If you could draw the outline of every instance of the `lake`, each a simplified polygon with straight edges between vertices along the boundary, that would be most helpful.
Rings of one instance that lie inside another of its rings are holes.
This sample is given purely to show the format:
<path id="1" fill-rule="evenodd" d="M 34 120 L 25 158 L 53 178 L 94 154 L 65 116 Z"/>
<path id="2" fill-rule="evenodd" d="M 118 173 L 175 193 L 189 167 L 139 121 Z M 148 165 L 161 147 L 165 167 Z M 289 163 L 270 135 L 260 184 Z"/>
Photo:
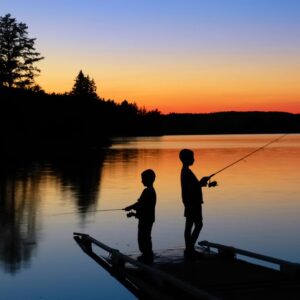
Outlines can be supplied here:
<path id="1" fill-rule="evenodd" d="M 72 153 L 68 157 L 35 159 L 6 157 L 1 157 L 0 185 L 0 298 L 5 300 L 34 299 L 136 299 L 125 288 L 103 270 L 82 251 L 73 239 L 73 232 L 87 233 L 111 247 L 116 248 L 125 253 L 138 252 L 137 239 L 137 220 L 126 217 L 125 211 L 94 211 L 123 208 L 135 202 L 143 190 L 140 175 L 143 170 L 150 168 L 156 172 L 155 188 L 157 193 L 156 219 L 152 234 L 154 250 L 184 247 L 183 231 L 184 227 L 183 206 L 181 201 L 180 180 L 181 164 L 177 155 L 182 148 L 191 148 L 195 154 L 195 163 L 191 168 L 199 178 L 215 173 L 278 137 L 278 135 L 210 135 L 116 138 L 109 149 L 87 153 Z M 300 262 L 300 199 L 300 134 L 290 134 L 214 176 L 218 183 L 217 188 L 203 188 L 204 200 L 203 212 L 204 226 L 199 239 L 228 245 L 295 262 Z"/>

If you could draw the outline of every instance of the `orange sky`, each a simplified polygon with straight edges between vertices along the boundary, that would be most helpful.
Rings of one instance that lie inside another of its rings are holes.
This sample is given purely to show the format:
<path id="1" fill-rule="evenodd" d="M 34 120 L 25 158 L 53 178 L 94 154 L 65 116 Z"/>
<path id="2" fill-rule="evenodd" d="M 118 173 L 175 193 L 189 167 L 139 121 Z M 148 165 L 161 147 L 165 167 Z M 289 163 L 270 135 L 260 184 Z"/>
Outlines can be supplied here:
<path id="1" fill-rule="evenodd" d="M 30 37 L 36 38 L 36 49 L 46 58 L 37 65 L 42 71 L 37 83 L 48 92 L 67 92 L 71 90 L 75 78 L 80 70 L 95 80 L 100 98 L 111 99 L 120 102 L 126 99 L 148 109 L 157 109 L 164 113 L 175 112 L 209 112 L 235 110 L 257 110 L 284 111 L 300 113 L 300 1 L 290 0 L 247 0 L 225 1 L 190 0 L 186 1 L 172 0 L 157 1 L 127 0 L 102 1 L 98 0 L 78 1 L 60 1 L 56 0 L 50 1 L 18 0 L 11 1 L 5 0 L 0 2 L 0 12 L 9 13 L 19 21 L 27 24 Z"/>
<path id="2" fill-rule="evenodd" d="M 161 61 L 161 57 L 157 56 L 154 60 L 138 62 L 136 58 L 127 57 L 127 61 L 120 59 L 119 63 L 114 56 L 108 60 L 101 60 L 94 65 L 92 60 L 82 64 L 83 71 L 95 80 L 99 96 L 106 99 L 113 99 L 118 102 L 126 99 L 131 102 L 135 102 L 140 106 L 144 106 L 148 109 L 159 109 L 162 113 L 177 112 L 206 112 L 236 110 L 256 110 L 300 112 L 300 58 L 291 58 L 279 61 L 265 61 L 257 59 L 251 63 L 242 57 L 238 60 L 234 58 L 226 57 L 226 61 L 222 58 L 212 57 L 203 62 L 201 56 L 192 61 L 182 58 L 179 62 L 173 61 Z M 43 71 L 37 82 L 48 92 L 61 92 L 70 91 L 80 67 L 74 65 L 72 61 L 77 59 L 75 55 L 71 60 L 60 61 L 64 71 L 57 74 L 57 62 L 52 64 L 49 59 L 41 62 Z"/>

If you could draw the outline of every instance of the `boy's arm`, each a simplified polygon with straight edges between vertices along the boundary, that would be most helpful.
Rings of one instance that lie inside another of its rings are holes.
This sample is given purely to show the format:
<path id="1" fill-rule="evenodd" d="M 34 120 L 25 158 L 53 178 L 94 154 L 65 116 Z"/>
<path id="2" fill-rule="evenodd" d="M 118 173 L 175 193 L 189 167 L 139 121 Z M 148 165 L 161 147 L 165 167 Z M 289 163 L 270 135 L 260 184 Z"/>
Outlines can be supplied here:
<path id="1" fill-rule="evenodd" d="M 129 206 L 124 208 L 125 211 L 133 210 L 132 209 L 137 211 L 138 210 L 139 210 L 141 206 L 143 206 L 144 201 L 145 203 L 145 198 L 147 193 L 147 189 L 144 189 L 144 190 L 137 201 L 137 202 Z"/>
<path id="2" fill-rule="evenodd" d="M 211 182 L 209 181 L 211 177 L 212 176 L 207 176 L 209 177 L 203 177 L 199 182 L 200 186 L 216 187 L 219 184 L 215 181 L 213 181 Z"/>
<path id="3" fill-rule="evenodd" d="M 138 209 L 139 203 L 137 202 L 133 204 L 124 208 L 125 211 L 136 210 Z"/>

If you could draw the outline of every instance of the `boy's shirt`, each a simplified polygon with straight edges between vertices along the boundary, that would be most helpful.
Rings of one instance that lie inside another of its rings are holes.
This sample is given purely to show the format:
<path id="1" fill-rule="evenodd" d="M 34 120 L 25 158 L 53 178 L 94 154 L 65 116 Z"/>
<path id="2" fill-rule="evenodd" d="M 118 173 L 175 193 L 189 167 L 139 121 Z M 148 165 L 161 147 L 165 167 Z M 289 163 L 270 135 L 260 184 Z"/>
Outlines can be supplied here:
<path id="1" fill-rule="evenodd" d="M 182 200 L 186 208 L 187 207 L 195 207 L 200 206 L 203 202 L 202 188 L 197 178 L 193 172 L 188 168 L 182 168 L 181 173 L 181 180 L 182 196 Z"/>
<path id="2" fill-rule="evenodd" d="M 137 202 L 136 210 L 136 214 L 137 218 L 141 221 L 154 222 L 155 220 L 155 213 L 156 197 L 156 193 L 154 188 L 152 187 L 148 187 L 143 190 L 143 191 L 140 197 Z"/>

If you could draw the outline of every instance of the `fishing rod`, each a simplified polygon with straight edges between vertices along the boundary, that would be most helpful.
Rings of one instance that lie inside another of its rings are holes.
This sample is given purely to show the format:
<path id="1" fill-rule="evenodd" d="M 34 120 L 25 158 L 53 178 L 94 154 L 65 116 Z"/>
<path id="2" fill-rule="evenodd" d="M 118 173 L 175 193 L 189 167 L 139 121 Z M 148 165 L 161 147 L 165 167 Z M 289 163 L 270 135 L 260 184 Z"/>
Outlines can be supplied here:
<path id="1" fill-rule="evenodd" d="M 273 140 L 262 146 L 251 152 L 239 159 L 235 161 L 221 169 L 214 173 L 209 176 L 209 179 L 218 174 L 234 165 L 248 157 L 261 150 L 276 142 L 281 139 L 287 135 L 289 134 L 287 133 L 286 133 L 282 135 Z M 213 181 L 212 183 L 211 181 L 211 186 L 215 186 Z"/>
<path id="2" fill-rule="evenodd" d="M 99 212 L 104 212 L 119 211 L 125 210 L 124 208 L 120 209 L 122 208 L 117 208 L 113 209 L 102 209 L 90 211 L 86 211 L 86 213 Z M 74 210 L 73 212 L 59 213 L 50 215 L 52 216 L 65 215 L 77 213 Z"/>

